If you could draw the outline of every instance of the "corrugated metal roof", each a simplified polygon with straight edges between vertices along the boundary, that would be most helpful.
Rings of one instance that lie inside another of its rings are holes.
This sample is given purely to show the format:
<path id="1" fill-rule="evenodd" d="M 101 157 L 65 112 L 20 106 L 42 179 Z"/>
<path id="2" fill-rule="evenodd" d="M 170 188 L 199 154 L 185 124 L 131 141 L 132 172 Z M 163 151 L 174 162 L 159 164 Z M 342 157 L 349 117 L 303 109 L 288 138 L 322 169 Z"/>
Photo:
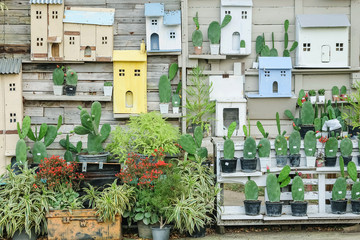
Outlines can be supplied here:
<path id="1" fill-rule="evenodd" d="M 291 58 L 289 57 L 259 57 L 259 70 L 262 69 L 291 69 L 292 67 Z"/>
<path id="2" fill-rule="evenodd" d="M 181 11 L 179 10 L 175 11 L 171 11 L 165 12 L 164 19 L 164 25 L 180 25 L 181 23 Z"/>
<path id="3" fill-rule="evenodd" d="M 221 0 L 221 6 L 253 6 L 252 0 Z"/>
<path id="4" fill-rule="evenodd" d="M 63 22 L 66 23 L 90 24 L 95 25 L 113 25 L 114 21 L 114 17 L 115 13 L 113 12 L 105 12 L 89 11 L 69 10 L 65 10 L 64 15 Z"/>
<path id="5" fill-rule="evenodd" d="M 30 0 L 30 4 L 62 4 L 63 2 L 63 0 Z"/>
<path id="6" fill-rule="evenodd" d="M 2 58 L 4 59 L 0 59 L 0 74 L 16 74 L 20 73 L 21 67 L 21 59 L 11 58 L 13 59 L 6 59 Z"/>
<path id="7" fill-rule="evenodd" d="M 299 23 L 300 27 L 304 28 L 319 27 L 346 27 L 350 26 L 350 22 L 345 14 L 308 14 L 304 15 L 298 15 L 296 16 L 297 20 Z"/>
<path id="8" fill-rule="evenodd" d="M 148 17 L 157 17 L 164 16 L 164 4 L 162 3 L 145 3 L 145 16 Z"/>

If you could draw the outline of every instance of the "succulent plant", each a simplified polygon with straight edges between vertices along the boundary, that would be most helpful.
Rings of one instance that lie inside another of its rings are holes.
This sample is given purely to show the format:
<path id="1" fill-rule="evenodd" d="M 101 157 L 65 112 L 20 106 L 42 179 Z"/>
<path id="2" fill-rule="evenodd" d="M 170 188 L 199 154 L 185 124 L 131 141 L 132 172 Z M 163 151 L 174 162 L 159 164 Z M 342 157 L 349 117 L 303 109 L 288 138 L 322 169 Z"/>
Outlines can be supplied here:
<path id="1" fill-rule="evenodd" d="M 168 77 L 169 81 L 172 81 L 175 77 L 178 71 L 178 64 L 176 63 L 172 63 L 169 68 L 168 73 Z"/>
<path id="2" fill-rule="evenodd" d="M 313 125 L 314 121 L 315 113 L 312 105 L 311 102 L 307 101 L 303 103 L 301 109 L 301 121 L 302 125 Z"/>
<path id="3" fill-rule="evenodd" d="M 343 157 L 347 157 L 351 156 L 351 154 L 353 149 L 353 145 L 352 141 L 348 138 L 343 138 L 340 143 L 340 150 L 341 154 Z"/>
<path id="4" fill-rule="evenodd" d="M 225 141 L 224 142 L 224 159 L 230 160 L 234 159 L 234 155 L 235 151 L 234 143 L 231 139 L 231 137 L 236 128 L 236 122 L 232 122 L 229 126 L 228 128 L 227 137 L 224 137 Z"/>
<path id="5" fill-rule="evenodd" d="M 321 123 L 322 125 L 321 118 L 315 118 L 314 121 L 314 126 L 315 132 L 320 131 L 321 131 L 322 127 Z"/>
<path id="6" fill-rule="evenodd" d="M 339 88 L 337 86 L 333 86 L 332 91 L 332 95 L 334 96 L 338 96 L 339 94 Z"/>
<path id="7" fill-rule="evenodd" d="M 268 169 L 268 174 L 266 179 L 266 183 L 267 195 L 270 202 L 279 202 L 280 200 L 280 188 L 283 187 L 287 186 L 290 182 L 291 180 L 289 176 L 290 171 L 291 171 L 289 166 L 287 164 L 281 171 L 278 178 L 277 178 L 275 174 L 269 172 L 269 170 Z"/>
<path id="8" fill-rule="evenodd" d="M 57 64 L 57 68 L 54 69 L 53 74 L 53 81 L 54 85 L 60 86 L 63 85 L 64 81 L 64 74 L 63 67 L 60 68 Z"/>
<path id="9" fill-rule="evenodd" d="M 205 147 L 201 147 L 202 143 L 203 135 L 203 131 L 201 127 L 197 126 L 194 131 L 194 137 L 189 134 L 184 134 L 180 136 L 179 143 L 182 148 L 188 153 L 190 158 L 194 157 L 194 155 L 198 155 L 201 158 L 207 158 L 208 156 L 208 152 L 206 148 Z"/>
<path id="10" fill-rule="evenodd" d="M 305 134 L 304 141 L 304 147 L 305 155 L 308 156 L 315 156 L 316 148 L 316 136 L 314 131 L 309 131 Z"/>
<path id="11" fill-rule="evenodd" d="M 181 100 L 180 95 L 175 93 L 175 94 L 172 95 L 172 106 L 175 107 L 180 107 L 181 103 Z"/>
<path id="12" fill-rule="evenodd" d="M 244 126 L 243 124 L 243 130 L 245 137 L 244 148 L 243 155 L 245 160 L 254 159 L 256 156 L 256 144 L 255 139 L 250 136 L 250 122 L 248 119 L 248 129 L 245 124 Z"/>
<path id="13" fill-rule="evenodd" d="M 294 41 L 290 49 L 288 51 L 287 47 L 288 49 L 288 32 L 289 24 L 289 20 L 286 19 L 284 22 L 284 31 L 285 29 L 284 38 L 284 46 L 283 57 L 290 57 L 290 52 L 295 50 L 298 45 L 298 42 L 296 41 Z"/>
<path id="14" fill-rule="evenodd" d="M 346 86 L 343 85 L 340 89 L 340 95 L 346 95 L 347 94 L 347 90 Z"/>
<path id="15" fill-rule="evenodd" d="M 325 144 L 325 156 L 328 157 L 336 157 L 336 156 L 338 149 L 338 140 L 334 137 L 330 137 L 326 143 Z"/>
<path id="16" fill-rule="evenodd" d="M 77 86 L 78 79 L 78 75 L 77 74 L 74 70 L 70 69 L 68 69 L 66 73 L 66 85 L 73 86 Z"/>
<path id="17" fill-rule="evenodd" d="M 332 200 L 337 201 L 337 200 L 341 200 L 345 199 L 346 195 L 346 190 L 347 186 L 346 179 L 344 177 L 340 177 L 338 178 L 337 178 L 334 185 L 333 184 L 332 195 Z"/>
<path id="18" fill-rule="evenodd" d="M 255 181 L 249 179 L 245 185 L 245 199 L 248 200 L 258 200 L 258 187 Z"/>
<path id="19" fill-rule="evenodd" d="M 275 147 L 276 155 L 280 156 L 284 156 L 287 155 L 287 142 L 284 136 L 286 133 L 286 131 L 285 131 L 281 133 L 281 130 L 279 113 L 277 111 L 276 116 L 276 121 L 277 125 L 278 135 L 275 139 Z"/>
<path id="20" fill-rule="evenodd" d="M 357 181 L 357 169 L 355 163 L 352 161 L 348 163 L 347 167 L 347 171 L 350 178 L 355 182 Z"/>
<path id="21" fill-rule="evenodd" d="M 231 20 L 232 19 L 231 15 L 225 15 L 221 25 L 220 24 L 219 22 L 215 21 L 211 22 L 208 28 L 208 39 L 209 39 L 211 44 L 218 44 L 220 43 L 221 29 L 222 28 L 226 26 Z"/>
<path id="22" fill-rule="evenodd" d="M 329 117 L 330 120 L 335 119 L 336 119 L 336 116 L 334 108 L 330 105 L 331 106 L 327 106 L 327 109 L 326 107 Z"/>
<path id="23" fill-rule="evenodd" d="M 198 19 L 198 12 L 196 12 L 196 16 L 192 18 L 196 26 L 196 30 L 193 32 L 192 37 L 192 41 L 194 46 L 197 47 L 202 47 L 203 41 L 203 35 L 201 31 L 202 30 L 199 30 L 200 27 Z"/>
<path id="24" fill-rule="evenodd" d="M 325 89 L 319 89 L 318 92 L 319 96 L 324 96 L 325 94 Z"/>
<path id="25" fill-rule="evenodd" d="M 76 146 L 75 146 L 71 143 L 69 139 L 69 135 L 67 133 L 66 139 L 61 139 L 59 142 L 60 145 L 66 149 L 64 156 L 64 159 L 68 162 L 73 161 L 73 154 L 71 153 L 81 153 L 82 149 L 82 142 L 80 141 L 78 141 Z"/>
<path id="26" fill-rule="evenodd" d="M 259 130 L 263 136 L 263 137 L 259 142 L 258 147 L 257 145 L 259 157 L 261 158 L 265 158 L 270 156 L 270 142 L 268 138 L 269 133 L 264 130 L 263 126 L 260 121 L 257 121 L 257 126 Z"/>
<path id="27" fill-rule="evenodd" d="M 301 138 L 299 131 L 294 131 L 290 134 L 289 141 L 289 150 L 291 155 L 299 154 L 300 150 Z"/>
<path id="28" fill-rule="evenodd" d="M 292 193 L 292 197 L 294 201 L 304 201 L 304 184 L 302 178 L 299 176 L 295 176 L 293 180 L 291 189 Z"/>
<path id="29" fill-rule="evenodd" d="M 159 83 L 159 93 L 160 103 L 169 103 L 171 98 L 171 85 L 170 81 L 166 75 L 162 75 L 160 78 Z"/>
<path id="30" fill-rule="evenodd" d="M 316 91 L 314 90 L 309 90 L 308 92 L 309 96 L 316 96 Z"/>

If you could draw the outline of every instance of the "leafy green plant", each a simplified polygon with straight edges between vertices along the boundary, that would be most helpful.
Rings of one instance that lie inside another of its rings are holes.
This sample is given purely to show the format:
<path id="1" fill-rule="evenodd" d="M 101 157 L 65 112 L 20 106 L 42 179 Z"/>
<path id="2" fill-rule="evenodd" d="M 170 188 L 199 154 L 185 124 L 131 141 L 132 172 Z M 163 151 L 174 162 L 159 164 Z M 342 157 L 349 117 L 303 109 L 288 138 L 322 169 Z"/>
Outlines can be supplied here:
<path id="1" fill-rule="evenodd" d="M 354 91 L 344 99 L 348 104 L 344 106 L 347 111 L 343 111 L 341 115 L 342 119 L 346 120 L 347 124 L 353 126 L 353 128 L 356 128 L 360 126 L 360 82 L 356 82 L 353 86 L 357 89 Z"/>
<path id="2" fill-rule="evenodd" d="M 111 82 L 104 82 L 104 86 L 113 86 L 113 83 Z"/>
<path id="3" fill-rule="evenodd" d="M 325 94 L 325 89 L 319 89 L 318 92 L 319 96 L 324 96 Z"/>
<path id="4" fill-rule="evenodd" d="M 316 96 L 316 91 L 314 90 L 309 90 L 309 93 L 308 91 L 309 96 Z"/>
<path id="5" fill-rule="evenodd" d="M 56 210 L 70 210 L 79 209 L 83 208 L 83 204 L 80 198 L 79 197 L 80 195 L 71 188 L 66 185 L 59 185 L 57 189 L 54 196 L 54 199 L 50 199 L 49 202 L 50 208 Z"/>

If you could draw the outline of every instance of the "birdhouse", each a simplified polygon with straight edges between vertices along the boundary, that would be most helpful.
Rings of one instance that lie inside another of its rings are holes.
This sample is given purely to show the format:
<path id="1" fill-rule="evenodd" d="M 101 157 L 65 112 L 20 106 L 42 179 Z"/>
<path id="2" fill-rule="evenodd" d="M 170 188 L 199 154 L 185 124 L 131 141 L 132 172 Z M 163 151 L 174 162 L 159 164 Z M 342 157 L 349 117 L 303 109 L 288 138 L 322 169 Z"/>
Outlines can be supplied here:
<path id="1" fill-rule="evenodd" d="M 291 75 L 292 65 L 290 57 L 259 57 L 259 94 L 249 94 L 248 97 L 251 98 L 260 98 L 283 97 L 292 97 L 291 86 Z"/>
<path id="2" fill-rule="evenodd" d="M 146 3 L 145 6 L 146 28 L 146 39 L 147 51 L 148 53 L 165 52 L 181 52 L 181 10 L 173 11 L 164 11 L 164 3 Z"/>
<path id="3" fill-rule="evenodd" d="M 0 59 L 0 173 L 5 172 L 5 166 L 9 164 L 11 157 L 15 156 L 15 150 L 18 139 L 17 128 L 17 123 L 22 121 L 23 117 L 22 87 L 21 60 L 19 59 Z"/>
<path id="4" fill-rule="evenodd" d="M 114 89 L 113 110 L 115 114 L 120 113 L 143 113 L 147 112 L 147 55 L 145 49 L 145 44 L 144 41 L 141 45 L 140 50 L 114 50 L 113 57 L 113 69 Z"/>
<path id="5" fill-rule="evenodd" d="M 348 68 L 349 66 L 348 60 L 349 50 L 349 30 L 350 24 L 346 14 L 328 14 L 324 15 L 316 14 L 310 14 L 306 15 L 296 15 L 296 39 L 299 44 L 296 50 L 296 62 L 295 66 L 299 68 Z"/>
<path id="6" fill-rule="evenodd" d="M 64 4 L 63 0 L 44 0 L 40 1 L 36 0 L 30 0 L 31 8 L 31 58 L 33 60 L 49 60 L 62 61 L 64 56 L 63 55 L 63 24 L 62 24 L 64 8 Z"/>
<path id="7" fill-rule="evenodd" d="M 221 29 L 221 42 L 220 40 L 221 48 L 221 54 L 234 55 L 247 55 L 251 54 L 251 44 L 252 22 L 252 0 L 221 0 L 221 10 L 220 19 L 224 19 L 225 15 L 231 15 L 232 19 L 226 27 Z"/>
<path id="8" fill-rule="evenodd" d="M 215 76 L 209 76 L 209 81 L 212 86 L 212 91 L 210 94 L 210 101 L 216 101 L 216 107 L 215 136 L 225 136 L 228 128 L 231 123 L 235 121 L 237 124 L 237 128 L 233 136 L 244 136 L 241 126 L 246 123 L 246 100 L 244 97 L 243 87 L 245 75 L 242 72 L 241 63 L 234 63 L 234 75 L 230 76 L 229 75 Z"/>

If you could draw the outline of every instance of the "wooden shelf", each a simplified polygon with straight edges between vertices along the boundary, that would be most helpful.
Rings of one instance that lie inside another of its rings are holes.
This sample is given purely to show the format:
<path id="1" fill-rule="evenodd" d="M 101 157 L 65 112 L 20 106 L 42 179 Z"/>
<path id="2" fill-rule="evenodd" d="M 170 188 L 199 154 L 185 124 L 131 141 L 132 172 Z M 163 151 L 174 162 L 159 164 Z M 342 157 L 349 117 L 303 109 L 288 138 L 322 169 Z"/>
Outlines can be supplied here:
<path id="1" fill-rule="evenodd" d="M 204 54 L 202 55 L 189 55 L 189 59 L 202 59 L 215 60 L 219 60 L 226 59 L 226 55 L 216 55 Z"/>
<path id="2" fill-rule="evenodd" d="M 177 52 L 147 52 L 147 55 L 150 56 L 160 56 L 167 55 L 169 56 L 174 55 L 176 56 L 181 55 L 181 51 Z"/>
<path id="3" fill-rule="evenodd" d="M 220 71 L 222 70 L 216 71 L 208 70 L 204 70 L 202 73 L 205 75 L 225 75 L 223 74 L 233 75 L 234 73 L 234 71 Z M 192 70 L 188 70 L 187 73 L 188 75 L 192 75 Z"/>
<path id="4" fill-rule="evenodd" d="M 139 114 L 118 114 L 116 113 L 112 116 L 116 119 L 127 119 L 131 117 L 129 116 L 139 116 Z M 182 113 L 175 114 L 171 113 L 167 113 L 169 114 L 162 114 L 163 119 L 164 118 L 168 118 L 173 119 L 180 118 L 182 117 Z"/>
<path id="5" fill-rule="evenodd" d="M 82 95 L 68 96 L 64 95 L 60 96 L 56 96 L 52 94 L 39 94 L 27 93 L 23 93 L 23 96 L 25 100 L 32 101 L 92 101 L 109 102 L 112 100 L 110 96 L 92 95 Z"/>

